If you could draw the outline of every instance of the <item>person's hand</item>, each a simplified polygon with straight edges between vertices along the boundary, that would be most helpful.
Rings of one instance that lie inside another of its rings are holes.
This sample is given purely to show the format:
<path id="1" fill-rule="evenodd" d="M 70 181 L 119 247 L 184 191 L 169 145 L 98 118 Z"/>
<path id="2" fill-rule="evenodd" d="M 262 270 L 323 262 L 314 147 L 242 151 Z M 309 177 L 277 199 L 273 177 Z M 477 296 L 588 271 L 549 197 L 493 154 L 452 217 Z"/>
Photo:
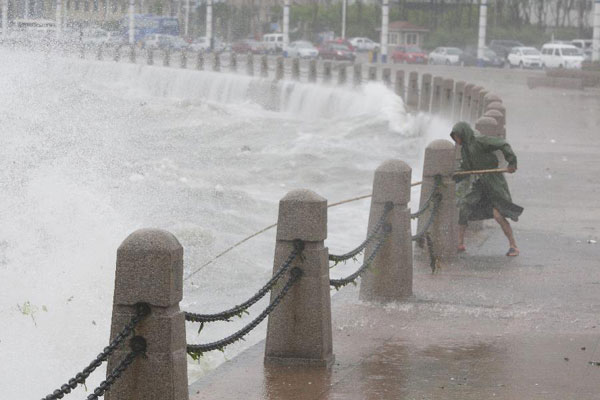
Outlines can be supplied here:
<path id="1" fill-rule="evenodd" d="M 507 171 L 510 173 L 514 173 L 517 169 L 516 167 L 509 167 L 511 166 L 507 167 Z"/>

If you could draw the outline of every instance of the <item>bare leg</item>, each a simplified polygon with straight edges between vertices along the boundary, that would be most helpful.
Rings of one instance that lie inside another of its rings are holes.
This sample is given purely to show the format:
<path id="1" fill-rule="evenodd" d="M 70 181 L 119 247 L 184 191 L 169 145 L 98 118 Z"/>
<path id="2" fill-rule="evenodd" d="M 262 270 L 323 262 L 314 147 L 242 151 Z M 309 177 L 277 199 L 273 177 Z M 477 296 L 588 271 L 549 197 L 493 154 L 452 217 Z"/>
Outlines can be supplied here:
<path id="1" fill-rule="evenodd" d="M 500 214 L 498 210 L 494 208 L 493 211 L 494 218 L 502 228 L 503 232 L 507 238 L 509 242 L 509 246 L 515 249 L 518 249 L 510 224 L 506 218 Z"/>
<path id="2" fill-rule="evenodd" d="M 464 240 L 465 234 L 467 227 L 467 225 L 459 225 L 458 238 L 458 247 L 459 251 L 465 251 Z"/>

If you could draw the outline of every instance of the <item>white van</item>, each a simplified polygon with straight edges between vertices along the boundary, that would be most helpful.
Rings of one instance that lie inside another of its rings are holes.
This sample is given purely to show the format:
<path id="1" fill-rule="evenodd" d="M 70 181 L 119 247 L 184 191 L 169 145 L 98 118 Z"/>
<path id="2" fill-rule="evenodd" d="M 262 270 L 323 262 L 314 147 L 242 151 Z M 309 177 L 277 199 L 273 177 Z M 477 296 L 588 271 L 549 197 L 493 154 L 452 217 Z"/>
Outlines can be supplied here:
<path id="1" fill-rule="evenodd" d="M 542 65 L 546 68 L 557 68 L 580 69 L 584 60 L 584 57 L 579 49 L 573 45 L 560 43 L 548 43 L 542 46 L 541 53 Z"/>
<path id="2" fill-rule="evenodd" d="M 272 33 L 263 35 L 263 44 L 265 49 L 270 53 L 275 53 L 283 51 L 284 41 L 284 35 L 280 33 Z"/>

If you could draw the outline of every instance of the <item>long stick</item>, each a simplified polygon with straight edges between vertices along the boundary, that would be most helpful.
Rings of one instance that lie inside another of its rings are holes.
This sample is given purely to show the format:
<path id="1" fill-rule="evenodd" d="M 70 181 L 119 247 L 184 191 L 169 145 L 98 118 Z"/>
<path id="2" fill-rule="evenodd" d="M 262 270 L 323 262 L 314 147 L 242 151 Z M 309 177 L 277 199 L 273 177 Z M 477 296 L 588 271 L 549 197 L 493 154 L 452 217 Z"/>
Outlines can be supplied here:
<path id="1" fill-rule="evenodd" d="M 478 174 L 483 174 L 500 173 L 509 172 L 508 168 L 500 168 L 496 169 L 477 170 L 463 171 L 458 171 L 453 174 L 455 176 L 469 175 Z"/>

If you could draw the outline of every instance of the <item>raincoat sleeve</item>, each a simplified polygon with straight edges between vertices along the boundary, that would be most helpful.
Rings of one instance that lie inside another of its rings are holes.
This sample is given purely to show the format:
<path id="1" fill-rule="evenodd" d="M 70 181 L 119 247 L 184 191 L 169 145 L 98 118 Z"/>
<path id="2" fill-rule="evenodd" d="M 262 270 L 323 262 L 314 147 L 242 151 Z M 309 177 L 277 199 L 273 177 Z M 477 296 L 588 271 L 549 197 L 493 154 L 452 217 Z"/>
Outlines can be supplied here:
<path id="1" fill-rule="evenodd" d="M 510 145 L 504 139 L 495 137 L 482 136 L 479 139 L 481 143 L 485 146 L 486 151 L 492 152 L 498 150 L 502 152 L 506 161 L 508 162 L 508 166 L 511 167 L 517 168 L 517 158 Z"/>

